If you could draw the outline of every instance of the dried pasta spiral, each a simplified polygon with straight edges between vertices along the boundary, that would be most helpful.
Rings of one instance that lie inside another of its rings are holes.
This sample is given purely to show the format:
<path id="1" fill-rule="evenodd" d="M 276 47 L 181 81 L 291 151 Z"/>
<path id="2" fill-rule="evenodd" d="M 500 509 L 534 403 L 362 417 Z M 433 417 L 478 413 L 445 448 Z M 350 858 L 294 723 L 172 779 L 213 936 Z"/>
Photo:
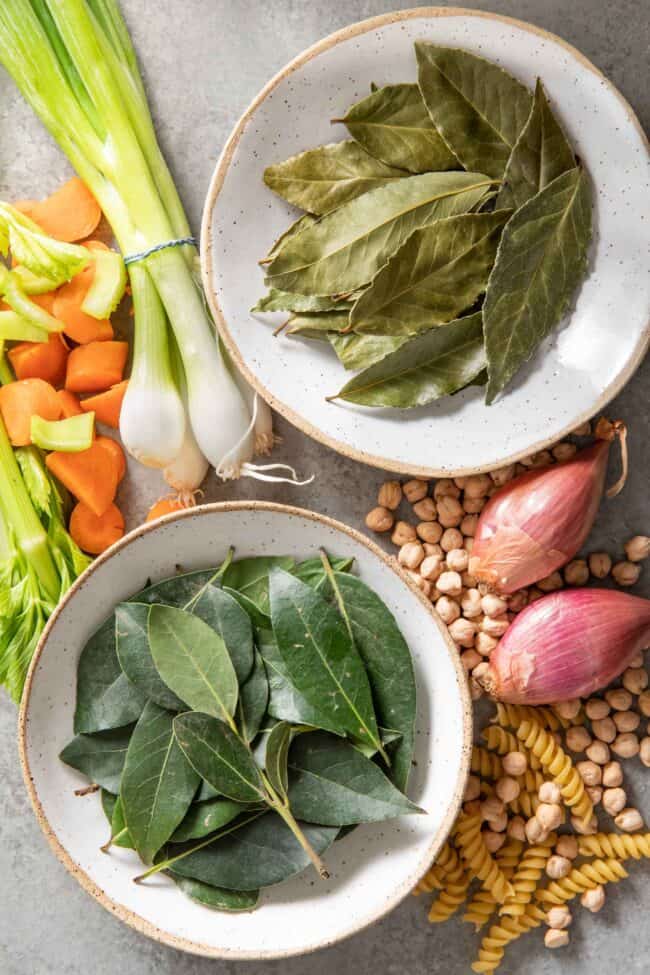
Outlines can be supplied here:
<path id="1" fill-rule="evenodd" d="M 464 865 L 459 863 L 458 867 L 446 875 L 444 888 L 433 903 L 428 914 L 429 923 L 442 923 L 449 919 L 465 901 L 472 878 L 470 871 L 466 869 Z"/>
<path id="2" fill-rule="evenodd" d="M 585 891 L 607 883 L 617 882 L 629 875 L 618 859 L 608 859 L 598 859 L 575 868 L 563 879 L 550 883 L 548 887 L 538 891 L 537 898 L 540 902 L 550 906 L 563 904 Z"/>
<path id="3" fill-rule="evenodd" d="M 593 814 L 593 806 L 591 800 L 585 790 L 584 784 L 570 757 L 566 754 L 550 733 L 535 721 L 523 720 L 516 731 L 517 737 L 532 752 L 538 757 L 544 770 L 551 776 L 560 789 L 564 802 L 585 823 L 589 823 Z"/>
<path id="4" fill-rule="evenodd" d="M 501 760 L 498 755 L 487 749 L 480 746 L 474 746 L 472 750 L 471 761 L 471 772 L 485 778 L 498 779 L 503 775 L 503 766 Z"/>
<path id="5" fill-rule="evenodd" d="M 518 917 L 525 914 L 527 905 L 531 902 L 534 893 L 537 888 L 558 837 L 554 834 L 550 834 L 547 839 L 526 849 L 512 879 L 513 895 L 507 898 L 500 910 L 500 914 Z"/>
<path id="6" fill-rule="evenodd" d="M 503 958 L 507 945 L 526 932 L 541 925 L 545 920 L 545 914 L 536 904 L 528 904 L 524 913 L 517 918 L 505 917 L 499 923 L 492 926 L 482 940 L 478 954 L 478 958 L 471 966 L 472 970 L 480 975 L 491 975 L 500 964 Z"/>
<path id="7" fill-rule="evenodd" d="M 579 843 L 579 851 L 582 856 L 593 856 L 603 858 L 615 858 L 620 860 L 650 858 L 650 833 L 629 835 L 631 834 L 599 833 L 594 835 L 581 837 Z"/>
<path id="8" fill-rule="evenodd" d="M 474 924 L 477 931 L 485 925 L 497 908 L 497 903 L 492 893 L 486 890 L 478 890 L 468 905 L 463 920 Z M 511 839 L 498 852 L 495 858 L 499 867 L 508 880 L 513 876 L 518 866 L 522 850 L 524 845 L 522 841 L 515 839 Z"/>
<path id="9" fill-rule="evenodd" d="M 431 893 L 434 889 L 441 890 L 444 888 L 446 875 L 452 872 L 458 868 L 460 863 L 458 855 L 455 849 L 451 846 L 449 842 L 445 842 L 434 862 L 427 872 L 421 879 L 412 892 L 416 895 L 423 893 Z"/>
<path id="10" fill-rule="evenodd" d="M 469 816 L 461 813 L 456 825 L 456 841 L 463 859 L 471 874 L 481 880 L 484 887 L 491 892 L 498 903 L 503 903 L 508 895 L 512 893 L 512 887 L 486 847 L 481 831 L 481 816 Z"/>
<path id="11" fill-rule="evenodd" d="M 527 770 L 523 775 L 517 777 L 517 781 L 520 785 L 521 791 L 518 797 L 510 801 L 509 806 L 515 814 L 522 814 L 528 818 L 534 815 L 540 803 L 538 792 L 540 787 L 545 781 L 544 776 L 538 771 Z"/>
<path id="12" fill-rule="evenodd" d="M 567 728 L 573 724 L 570 720 L 556 714 L 551 708 L 544 706 L 531 707 L 522 705 L 505 704 L 497 701 L 497 720 L 500 725 L 517 730 L 523 721 L 534 721 L 550 731 L 556 731 Z"/>
<path id="13" fill-rule="evenodd" d="M 538 758 L 530 753 L 521 742 L 517 739 L 515 735 L 498 724 L 488 726 L 481 734 L 486 743 L 488 749 L 496 752 L 499 756 L 503 756 L 511 752 L 518 752 L 525 755 L 528 760 L 531 769 L 535 770 L 541 767 Z"/>

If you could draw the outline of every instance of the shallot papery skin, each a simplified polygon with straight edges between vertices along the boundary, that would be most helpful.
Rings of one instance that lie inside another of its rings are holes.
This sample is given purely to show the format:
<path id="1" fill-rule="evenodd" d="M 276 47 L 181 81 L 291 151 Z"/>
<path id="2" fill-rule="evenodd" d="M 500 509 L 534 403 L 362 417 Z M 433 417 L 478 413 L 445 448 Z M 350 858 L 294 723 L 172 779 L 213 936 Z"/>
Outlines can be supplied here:
<path id="1" fill-rule="evenodd" d="M 594 521 L 603 491 L 610 443 L 600 439 L 591 446 L 576 453 L 573 458 L 546 468 L 527 472 L 507 484 L 495 493 L 481 513 L 477 526 L 472 552 L 471 573 L 479 580 L 488 584 L 501 593 L 508 594 L 538 581 L 568 562 L 579 551 L 587 537 Z"/>
<path id="2" fill-rule="evenodd" d="M 650 645 L 650 600 L 614 590 L 591 588 L 559 591 L 538 599 L 518 615 L 490 656 L 489 669 L 480 682 L 492 696 L 506 703 L 540 705 L 588 696 L 609 684 L 625 670 L 633 656 Z"/>

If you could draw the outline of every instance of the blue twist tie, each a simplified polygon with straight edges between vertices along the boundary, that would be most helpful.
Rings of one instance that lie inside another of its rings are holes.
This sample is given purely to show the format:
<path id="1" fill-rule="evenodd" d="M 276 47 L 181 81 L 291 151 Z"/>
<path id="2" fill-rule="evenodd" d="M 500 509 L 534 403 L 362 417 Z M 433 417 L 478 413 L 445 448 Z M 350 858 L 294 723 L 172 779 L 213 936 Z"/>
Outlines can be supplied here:
<path id="1" fill-rule="evenodd" d="M 196 239 L 192 236 L 170 240 L 166 242 L 155 245 L 141 252 L 129 255 L 124 258 L 124 263 L 126 266 L 143 260 L 156 253 L 169 248 L 186 245 L 192 245 L 196 246 Z"/>

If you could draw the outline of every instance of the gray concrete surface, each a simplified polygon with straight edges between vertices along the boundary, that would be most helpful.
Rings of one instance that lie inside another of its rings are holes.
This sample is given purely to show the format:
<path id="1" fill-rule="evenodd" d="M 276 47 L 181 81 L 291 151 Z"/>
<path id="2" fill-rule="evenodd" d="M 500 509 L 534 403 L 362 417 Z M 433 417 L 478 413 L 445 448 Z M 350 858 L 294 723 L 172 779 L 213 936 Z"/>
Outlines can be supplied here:
<path id="1" fill-rule="evenodd" d="M 4 696 L 0 700 L 0 975 L 199 975 L 241 972 L 251 975 L 283 971 L 287 975 L 399 975 L 459 975 L 468 971 L 476 940 L 468 928 L 458 923 L 434 930 L 426 924 L 426 904 L 412 897 L 379 925 L 330 950 L 304 958 L 265 964 L 217 962 L 186 956 L 141 937 L 109 915 L 83 892 L 49 851 L 32 814 L 23 786 L 15 745 L 16 711 Z M 386 0 L 337 0 L 321 3 L 281 0 L 260 3 L 220 0 L 122 0 L 143 65 L 160 134 L 194 226 L 198 228 L 203 201 L 214 162 L 232 125 L 263 83 L 289 59 L 322 36 L 353 21 L 409 4 Z M 649 129 L 648 56 L 650 45 L 650 9 L 646 0 L 490 0 L 474 6 L 525 19 L 560 35 L 583 51 L 618 86 Z M 569 948 L 553 953 L 543 950 L 539 937 L 522 940 L 508 953 L 503 975 L 612 975 L 616 972 L 643 975 L 650 970 L 650 927 L 643 920 L 650 907 L 649 866 L 634 865 L 631 878 L 609 895 L 606 909 L 595 918 L 582 911 Z M 340 457 L 283 423 L 277 424 L 285 440 L 277 455 L 318 476 L 310 488 L 299 490 L 249 483 L 221 486 L 210 480 L 207 499 L 258 497 L 303 504 L 361 527 L 383 475 Z M 3 75 L 0 80 L 0 198 L 41 196 L 67 175 L 67 164 Z M 630 424 L 633 472 L 623 498 L 604 506 L 591 544 L 618 554 L 621 539 L 650 528 L 647 495 L 650 470 L 649 409 L 650 363 L 646 362 L 610 410 Z M 134 525 L 161 491 L 157 475 L 129 479 L 123 495 Z M 639 767 L 634 777 L 634 800 L 650 815 L 650 775 Z M 638 590 L 650 594 L 650 567 L 646 569 Z"/>

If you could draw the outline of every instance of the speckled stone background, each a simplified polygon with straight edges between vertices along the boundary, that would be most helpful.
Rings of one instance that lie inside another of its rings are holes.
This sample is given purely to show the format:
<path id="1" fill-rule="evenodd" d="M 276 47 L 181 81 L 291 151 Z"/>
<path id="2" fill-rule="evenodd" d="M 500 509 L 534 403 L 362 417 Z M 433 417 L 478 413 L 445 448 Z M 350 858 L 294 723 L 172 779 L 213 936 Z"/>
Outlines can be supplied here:
<path id="1" fill-rule="evenodd" d="M 458 975 L 468 972 L 476 941 L 468 927 L 457 922 L 433 929 L 426 924 L 426 903 L 412 897 L 379 925 L 336 947 L 309 957 L 263 964 L 218 962 L 186 956 L 136 935 L 88 897 L 51 854 L 33 816 L 23 786 L 15 744 L 16 711 L 4 696 L 0 702 L 0 975 L 200 975 L 244 972 L 249 975 L 283 971 L 287 975 L 399 975 Z M 410 4 L 386 0 L 333 0 L 321 4 L 299 0 L 267 0 L 266 4 L 228 0 L 122 0 L 142 62 L 162 145 L 171 163 L 194 228 L 198 228 L 205 193 L 216 158 L 231 127 L 265 81 L 306 46 L 348 23 Z M 493 0 L 473 6 L 524 19 L 558 34 L 582 50 L 624 93 L 647 130 L 650 126 L 648 63 L 650 48 L 650 7 L 645 0 Z M 616 972 L 644 975 L 650 970 L 650 926 L 644 921 L 650 906 L 650 864 L 633 865 L 630 879 L 609 894 L 606 908 L 596 917 L 583 912 L 572 930 L 570 947 L 554 953 L 542 949 L 539 934 L 520 941 L 507 954 L 503 975 L 612 975 Z M 302 504 L 360 527 L 382 479 L 381 473 L 337 456 L 283 423 L 277 424 L 284 441 L 276 456 L 317 477 L 311 487 L 299 489 L 249 483 L 220 486 L 212 478 L 207 485 L 207 500 L 256 497 Z M 604 548 L 618 556 L 622 540 L 635 532 L 649 533 L 648 478 L 650 471 L 650 362 L 646 362 L 611 408 L 610 415 L 622 417 L 630 426 L 632 473 L 623 497 L 604 505 L 589 549 Z M 3 74 L 0 78 L 0 198 L 42 196 L 69 174 L 66 162 Z M 133 527 L 163 490 L 158 475 L 132 471 L 120 495 Z M 629 773 L 634 800 L 650 816 L 650 773 L 639 765 Z M 650 596 L 650 565 L 636 588 Z"/>

